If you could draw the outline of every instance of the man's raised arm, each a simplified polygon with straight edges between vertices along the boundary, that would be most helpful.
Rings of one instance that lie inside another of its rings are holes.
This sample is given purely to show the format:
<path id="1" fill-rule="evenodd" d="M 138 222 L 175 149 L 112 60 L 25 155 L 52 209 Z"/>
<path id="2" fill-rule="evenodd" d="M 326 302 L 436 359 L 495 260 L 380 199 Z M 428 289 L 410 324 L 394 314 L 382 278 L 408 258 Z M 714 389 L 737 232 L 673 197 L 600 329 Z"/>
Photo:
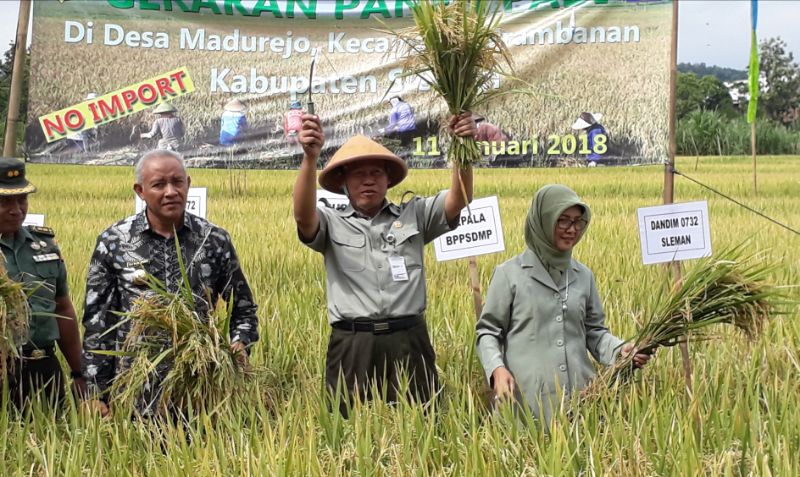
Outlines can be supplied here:
<path id="1" fill-rule="evenodd" d="M 316 235 L 319 229 L 319 218 L 316 206 L 316 192 L 317 162 L 324 140 L 324 135 L 319 118 L 315 115 L 305 114 L 302 117 L 303 124 L 298 136 L 298 140 L 303 147 L 304 155 L 295 184 L 293 194 L 293 211 L 300 238 L 306 241 L 312 240 Z"/>
<path id="2" fill-rule="evenodd" d="M 452 167 L 451 184 L 450 189 L 445 201 L 445 213 L 448 224 L 453 224 L 455 220 L 459 217 L 461 211 L 468 203 L 472 201 L 473 189 L 473 177 L 472 166 L 468 166 L 464 169 L 454 166 Z M 477 127 L 472 117 L 472 112 L 466 112 L 450 118 L 449 129 L 454 135 L 462 137 L 474 137 L 477 132 Z M 460 182 L 463 181 L 463 185 L 466 196 L 467 202 L 465 202 Z"/>

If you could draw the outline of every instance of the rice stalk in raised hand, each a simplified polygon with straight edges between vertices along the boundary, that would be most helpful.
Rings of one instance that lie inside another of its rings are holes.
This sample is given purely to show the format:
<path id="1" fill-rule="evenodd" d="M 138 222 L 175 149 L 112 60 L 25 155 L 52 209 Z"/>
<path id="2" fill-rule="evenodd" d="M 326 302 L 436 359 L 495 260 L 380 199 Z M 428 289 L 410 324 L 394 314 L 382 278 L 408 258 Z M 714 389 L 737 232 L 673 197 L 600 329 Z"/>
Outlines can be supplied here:
<path id="1" fill-rule="evenodd" d="M 415 26 L 396 31 L 390 31 L 406 48 L 403 66 L 407 75 L 416 74 L 434 90 L 446 102 L 450 114 L 455 115 L 472 110 L 492 97 L 492 84 L 496 76 L 506 72 L 505 67 L 511 68 L 514 63 L 498 29 L 500 23 L 502 5 L 495 2 L 466 0 L 448 3 L 419 0 L 412 3 L 410 9 Z M 454 137 L 448 152 L 448 158 L 454 166 L 461 168 L 478 163 L 481 158 L 480 149 L 473 138 Z"/>

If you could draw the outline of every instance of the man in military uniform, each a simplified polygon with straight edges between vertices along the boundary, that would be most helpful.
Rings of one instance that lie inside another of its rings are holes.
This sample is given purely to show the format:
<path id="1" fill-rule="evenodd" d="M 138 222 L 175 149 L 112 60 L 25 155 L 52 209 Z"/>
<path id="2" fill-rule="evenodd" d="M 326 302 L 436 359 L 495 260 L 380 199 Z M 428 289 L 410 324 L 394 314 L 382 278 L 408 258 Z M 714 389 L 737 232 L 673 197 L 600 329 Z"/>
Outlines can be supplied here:
<path id="1" fill-rule="evenodd" d="M 129 360 L 93 352 L 97 350 L 120 350 L 130 328 L 130 321 L 117 326 L 120 320 L 119 314 L 130 311 L 133 301 L 148 289 L 143 280 L 148 273 L 160 280 L 172 291 L 177 291 L 182 279 L 175 242 L 177 236 L 189 281 L 195 297 L 197 315 L 203 316 L 213 309 L 218 299 L 228 300 L 233 296 L 230 333 L 234 348 L 245 358 L 246 349 L 258 339 L 256 307 L 230 237 L 226 231 L 204 219 L 185 212 L 190 182 L 182 157 L 177 153 L 161 149 L 144 154 L 136 166 L 135 192 L 146 204 L 145 210 L 116 223 L 100 234 L 89 266 L 83 322 L 85 327 L 84 368 L 94 405 L 107 415 L 109 398 L 107 391 L 115 377 L 129 365 Z M 158 368 L 137 402 L 137 412 L 146 415 L 153 414 L 159 397 L 160 379 L 169 368 L 167 364 Z"/>
<path id="2" fill-rule="evenodd" d="M 36 187 L 25 178 L 25 163 L 16 159 L 0 157 L 0 241 L 5 267 L 10 278 L 25 285 L 30 296 L 28 300 L 31 312 L 28 340 L 21 350 L 21 358 L 13 364 L 13 373 L 9 377 L 9 388 L 12 399 L 19 407 L 39 394 L 54 406 L 64 397 L 64 380 L 62 371 L 54 350 L 57 343 L 70 368 L 76 392 L 82 393 L 86 386 L 81 371 L 81 345 L 75 310 L 68 294 L 67 274 L 65 265 L 55 239 L 53 230 L 47 227 L 23 226 L 28 209 L 28 195 L 36 191 Z"/>
<path id="3" fill-rule="evenodd" d="M 346 416 L 347 403 L 357 395 L 361 400 L 385 396 L 390 403 L 396 400 L 401 382 L 401 369 L 407 373 L 410 399 L 427 402 L 436 391 L 438 378 L 435 366 L 435 357 L 424 318 L 426 291 L 423 259 L 424 245 L 456 227 L 461 210 L 466 206 L 460 183 L 462 179 L 468 201 L 472 195 L 472 170 L 452 170 L 450 190 L 428 198 L 414 197 L 407 202 L 396 205 L 386 200 L 387 190 L 401 182 L 409 172 L 406 163 L 386 148 L 364 136 L 355 136 L 339 149 L 319 175 L 319 183 L 325 190 L 349 196 L 349 206 L 341 211 L 316 206 L 316 162 L 325 139 L 317 116 L 305 115 L 299 141 L 304 147 L 304 157 L 294 189 L 294 213 L 300 240 L 310 248 L 323 254 L 327 276 L 328 317 L 332 328 L 327 355 L 326 382 L 331 392 L 344 391 L 347 399 L 340 400 L 340 412 Z M 450 119 L 450 129 L 458 136 L 474 136 L 476 127 L 469 112 Z M 373 384 L 382 396 L 370 395 Z"/>

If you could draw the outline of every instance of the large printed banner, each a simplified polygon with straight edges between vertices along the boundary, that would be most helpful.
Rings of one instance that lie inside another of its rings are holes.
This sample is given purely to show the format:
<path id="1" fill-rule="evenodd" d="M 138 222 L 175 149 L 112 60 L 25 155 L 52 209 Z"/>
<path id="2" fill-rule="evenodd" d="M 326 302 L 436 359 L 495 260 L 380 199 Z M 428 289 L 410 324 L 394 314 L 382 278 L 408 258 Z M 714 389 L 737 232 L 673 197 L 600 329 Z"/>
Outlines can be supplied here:
<path id="1" fill-rule="evenodd" d="M 414 0 L 68 0 L 34 2 L 29 118 L 25 148 L 34 161 L 98 164 L 132 164 L 146 149 L 165 148 L 181 151 L 193 166 L 283 168 L 296 167 L 302 151 L 297 141 L 300 115 L 312 105 L 324 124 L 326 139 L 325 161 L 349 137 L 362 133 L 382 143 L 416 167 L 443 167 L 448 144 L 444 104 L 419 77 L 405 75 L 401 65 L 402 48 L 387 31 L 411 26 L 409 6 Z M 662 162 L 666 158 L 671 4 L 665 0 L 498 0 L 493 3 L 503 11 L 502 31 L 514 59 L 514 76 L 498 76 L 492 86 L 501 93 L 475 113 L 487 166 L 589 166 Z"/>

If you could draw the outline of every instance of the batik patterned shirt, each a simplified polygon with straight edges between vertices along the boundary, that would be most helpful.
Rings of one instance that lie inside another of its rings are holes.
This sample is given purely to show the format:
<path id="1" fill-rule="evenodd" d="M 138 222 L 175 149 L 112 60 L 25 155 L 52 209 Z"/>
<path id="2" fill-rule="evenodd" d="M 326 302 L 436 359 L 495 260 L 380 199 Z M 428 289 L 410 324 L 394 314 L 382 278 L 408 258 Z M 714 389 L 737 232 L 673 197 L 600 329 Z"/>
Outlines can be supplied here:
<path id="1" fill-rule="evenodd" d="M 85 328 L 83 360 L 84 371 L 92 391 L 103 399 L 107 399 L 106 391 L 118 374 L 126 368 L 129 360 L 92 352 L 96 350 L 120 351 L 131 326 L 129 320 L 114 328 L 123 318 L 119 314 L 130 311 L 135 299 L 148 290 L 142 279 L 145 271 L 162 281 L 171 292 L 178 291 L 182 278 L 174 236 L 166 238 L 152 231 L 144 211 L 113 225 L 100 234 L 89 265 L 83 323 Z M 220 298 L 228 302 L 233 294 L 230 339 L 248 345 L 258 340 L 256 308 L 251 291 L 242 270 L 229 234 L 223 229 L 186 212 L 183 225 L 176 233 L 195 300 L 198 317 L 206 316 Z M 158 378 L 148 383 L 143 391 L 146 406 L 153 404 Z"/>

